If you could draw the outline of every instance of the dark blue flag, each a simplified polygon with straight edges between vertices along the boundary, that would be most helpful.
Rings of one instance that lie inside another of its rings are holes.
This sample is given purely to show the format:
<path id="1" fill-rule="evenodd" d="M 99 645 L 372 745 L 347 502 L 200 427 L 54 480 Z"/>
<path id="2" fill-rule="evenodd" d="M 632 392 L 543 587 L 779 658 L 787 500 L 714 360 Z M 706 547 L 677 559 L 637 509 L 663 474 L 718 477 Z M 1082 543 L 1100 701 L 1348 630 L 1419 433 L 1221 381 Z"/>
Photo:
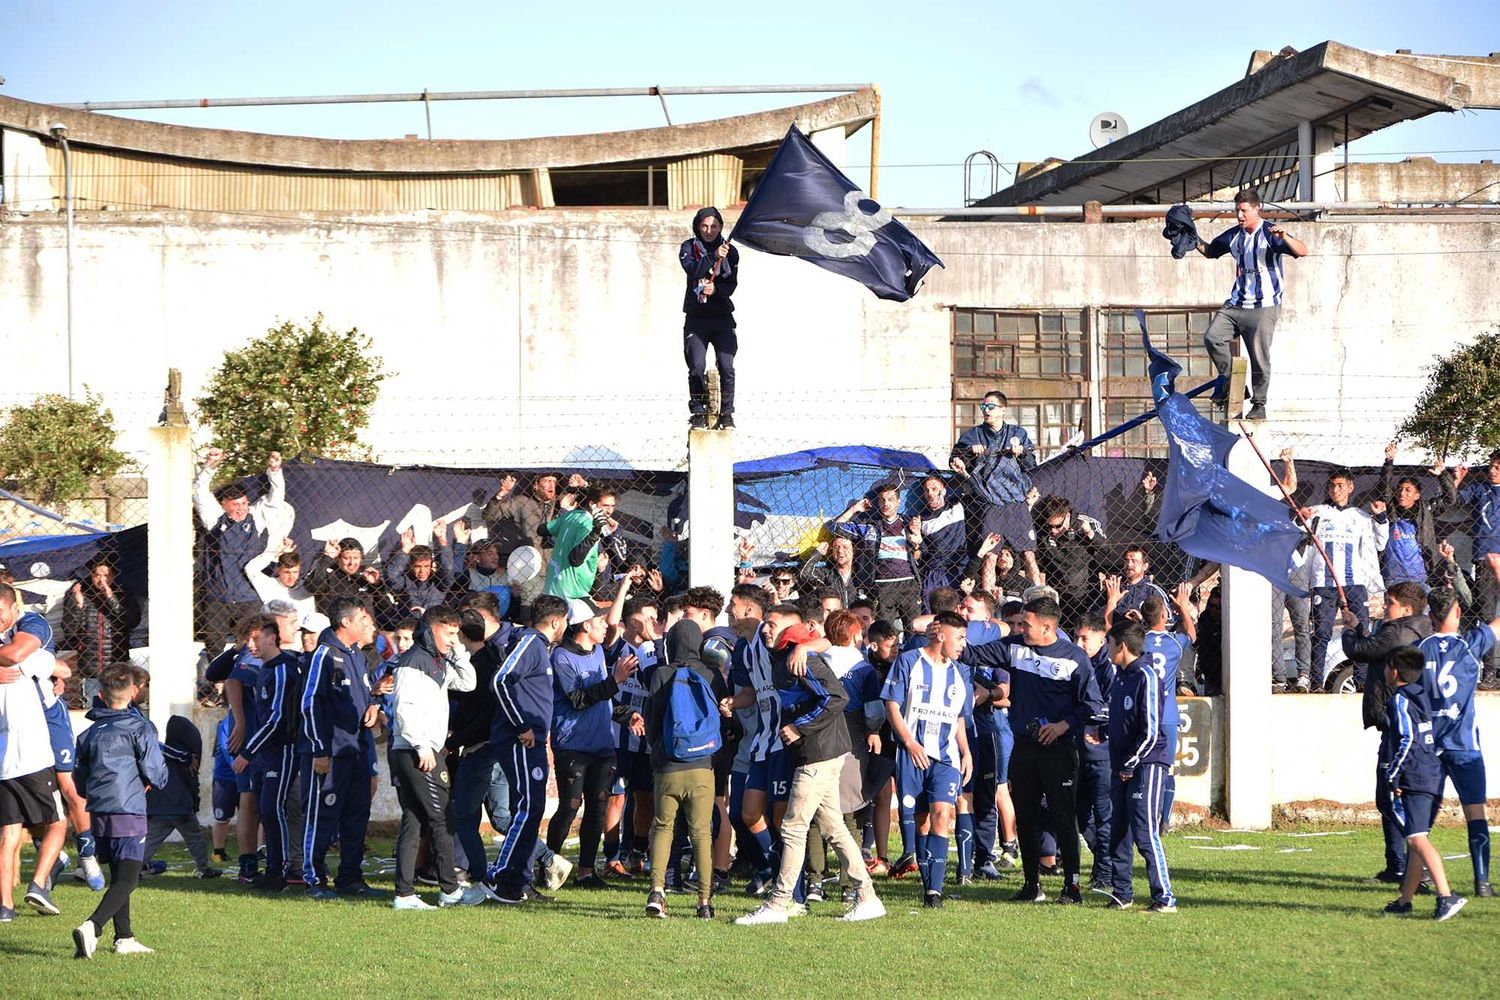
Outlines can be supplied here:
<path id="1" fill-rule="evenodd" d="M 798 257 L 860 282 L 882 299 L 905 301 L 915 294 L 929 268 L 943 264 L 935 254 L 887 211 L 849 180 L 794 125 L 788 132 L 730 234 L 733 241 L 772 254 Z"/>
<path id="2" fill-rule="evenodd" d="M 1175 544 L 1193 556 L 1254 571 L 1285 592 L 1302 598 L 1308 594 L 1289 583 L 1293 554 L 1306 535 L 1291 519 L 1287 504 L 1269 496 L 1227 470 L 1227 457 L 1239 438 L 1203 417 L 1188 398 L 1175 390 L 1174 380 L 1181 366 L 1153 347 L 1141 316 L 1143 344 L 1151 358 L 1149 372 L 1158 415 L 1169 439 L 1169 461 L 1156 533 L 1161 540 Z"/>

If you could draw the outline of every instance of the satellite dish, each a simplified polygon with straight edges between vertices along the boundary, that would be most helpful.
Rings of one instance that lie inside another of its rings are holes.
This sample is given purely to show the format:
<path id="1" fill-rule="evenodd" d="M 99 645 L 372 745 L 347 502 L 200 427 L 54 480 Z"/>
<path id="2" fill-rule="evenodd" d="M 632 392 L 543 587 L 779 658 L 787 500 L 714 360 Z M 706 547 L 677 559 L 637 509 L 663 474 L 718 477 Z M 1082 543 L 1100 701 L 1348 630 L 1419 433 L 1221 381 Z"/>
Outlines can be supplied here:
<path id="1" fill-rule="evenodd" d="M 1095 148 L 1100 148 L 1129 134 L 1129 128 L 1124 118 L 1118 113 L 1104 112 L 1095 116 L 1089 125 L 1089 138 Z"/>

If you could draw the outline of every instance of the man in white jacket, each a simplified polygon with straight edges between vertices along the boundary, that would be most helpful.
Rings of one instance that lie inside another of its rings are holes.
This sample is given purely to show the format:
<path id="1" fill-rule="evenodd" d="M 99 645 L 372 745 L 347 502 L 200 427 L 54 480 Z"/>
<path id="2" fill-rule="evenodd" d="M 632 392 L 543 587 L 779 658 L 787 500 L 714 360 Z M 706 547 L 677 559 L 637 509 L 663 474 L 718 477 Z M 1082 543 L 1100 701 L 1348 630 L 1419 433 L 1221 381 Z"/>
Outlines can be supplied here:
<path id="1" fill-rule="evenodd" d="M 1339 615 L 1339 588 L 1364 629 L 1369 625 L 1368 600 L 1371 594 L 1385 591 L 1380 566 L 1380 554 L 1389 540 L 1384 501 L 1374 500 L 1370 506 L 1373 514 L 1349 505 L 1354 489 L 1353 473 L 1348 469 L 1336 468 L 1329 475 L 1326 502 L 1300 511 L 1306 519 L 1315 519 L 1314 532 L 1332 564 L 1332 569 L 1315 551 L 1308 554 L 1314 628 L 1311 683 L 1305 675 L 1298 676 L 1297 689 L 1305 692 L 1311 687 L 1321 690 L 1326 670 L 1326 655 L 1334 624 Z"/>
<path id="2" fill-rule="evenodd" d="M 460 890 L 455 875 L 452 822 L 448 807 L 451 785 L 443 753 L 448 729 L 448 691 L 473 691 L 476 676 L 459 638 L 460 614 L 448 607 L 439 606 L 425 612 L 410 648 L 398 658 L 393 668 L 394 680 L 391 738 L 388 757 L 402 812 L 397 840 L 394 909 L 421 910 L 434 908 L 415 895 L 414 884 L 417 847 L 424 831 L 430 837 L 440 888 L 438 906 L 477 905 L 486 898 L 478 886 Z"/>

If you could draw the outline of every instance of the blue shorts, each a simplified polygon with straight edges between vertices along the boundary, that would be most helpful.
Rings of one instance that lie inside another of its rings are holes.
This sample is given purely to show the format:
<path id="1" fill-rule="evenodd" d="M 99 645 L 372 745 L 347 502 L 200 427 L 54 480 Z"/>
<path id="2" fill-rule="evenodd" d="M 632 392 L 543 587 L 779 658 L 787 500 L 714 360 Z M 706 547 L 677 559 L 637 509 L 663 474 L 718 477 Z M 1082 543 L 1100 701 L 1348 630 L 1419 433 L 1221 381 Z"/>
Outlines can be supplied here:
<path id="1" fill-rule="evenodd" d="M 1487 803 L 1486 775 L 1483 756 L 1480 751 L 1465 752 L 1444 752 L 1439 755 L 1439 761 L 1445 778 L 1451 781 L 1461 804 L 1466 805 Z"/>
<path id="2" fill-rule="evenodd" d="M 616 774 L 612 788 L 612 794 L 637 793 L 649 793 L 653 791 L 653 773 L 650 755 L 646 750 L 634 751 L 621 748 L 616 751 Z"/>
<path id="3" fill-rule="evenodd" d="M 212 783 L 212 809 L 215 822 L 227 822 L 233 818 L 237 810 L 239 790 L 234 780 L 215 777 Z"/>
<path id="4" fill-rule="evenodd" d="M 934 803 L 956 804 L 961 783 L 960 769 L 933 759 L 925 770 L 917 770 L 906 750 L 902 748 L 897 751 L 896 766 L 896 788 L 899 807 L 904 810 L 913 810 L 919 813 L 927 812 Z"/>
<path id="5" fill-rule="evenodd" d="M 145 858 L 147 819 L 144 815 L 124 814 L 94 814 L 91 819 L 91 828 L 96 844 L 96 855 L 99 861 L 105 863 L 132 861 L 143 862 Z"/>
<path id="6" fill-rule="evenodd" d="M 997 741 L 998 747 L 996 773 L 997 784 L 1007 784 L 1009 779 L 1009 765 L 1014 745 L 1014 734 L 1008 725 L 997 729 Z"/>
<path id="7" fill-rule="evenodd" d="M 258 793 L 260 782 L 258 781 L 261 770 L 253 759 L 249 766 L 234 775 L 233 781 L 238 794 Z"/>
<path id="8" fill-rule="evenodd" d="M 64 703 L 60 700 L 46 711 L 46 716 L 51 744 L 54 755 L 54 770 L 61 772 L 71 772 L 74 768 L 75 744 L 73 729 Z M 61 711 L 56 710 L 60 705 Z"/>
<path id="9" fill-rule="evenodd" d="M 789 800 L 790 772 L 787 752 L 783 749 L 769 753 L 766 759 L 758 761 L 752 760 L 746 781 L 746 788 L 765 792 L 769 802 L 785 802 Z"/>
<path id="10" fill-rule="evenodd" d="M 1441 804 L 1441 798 L 1428 793 L 1408 791 L 1392 798 L 1392 814 L 1405 839 L 1428 834 Z"/>

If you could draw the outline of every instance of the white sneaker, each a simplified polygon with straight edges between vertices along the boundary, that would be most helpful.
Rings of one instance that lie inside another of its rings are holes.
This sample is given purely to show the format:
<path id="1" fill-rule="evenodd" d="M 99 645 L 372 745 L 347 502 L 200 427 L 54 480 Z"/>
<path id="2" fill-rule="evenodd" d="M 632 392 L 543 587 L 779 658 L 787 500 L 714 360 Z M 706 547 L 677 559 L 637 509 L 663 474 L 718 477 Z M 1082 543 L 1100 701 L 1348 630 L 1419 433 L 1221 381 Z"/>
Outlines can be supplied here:
<path id="1" fill-rule="evenodd" d="M 142 954 L 153 954 L 154 950 L 146 946 L 133 937 L 115 939 L 114 946 L 114 952 L 121 955 Z"/>
<path id="2" fill-rule="evenodd" d="M 425 902 L 415 894 L 407 896 L 394 896 L 391 907 L 396 910 L 431 910 L 436 908 Z"/>
<path id="3" fill-rule="evenodd" d="M 800 917 L 809 915 L 809 909 L 807 905 L 802 903 L 791 902 L 786 906 L 784 911 L 788 917 Z"/>
<path id="4" fill-rule="evenodd" d="M 744 926 L 750 926 L 766 924 L 785 924 L 788 920 L 788 913 L 786 909 L 775 907 L 768 903 L 762 905 L 754 911 L 735 919 L 734 924 Z"/>
<path id="5" fill-rule="evenodd" d="M 87 921 L 73 930 L 72 934 L 75 945 L 75 958 L 91 959 L 95 952 L 97 944 L 97 935 L 91 921 Z"/>
<path id="6" fill-rule="evenodd" d="M 872 920 L 886 916 L 886 909 L 880 899 L 871 892 L 859 899 L 841 919 L 849 922 Z"/>
<path id="7" fill-rule="evenodd" d="M 575 865 L 560 855 L 554 854 L 551 861 L 544 866 L 545 877 L 543 887 L 548 891 L 556 890 L 565 884 Z"/>
<path id="8" fill-rule="evenodd" d="M 438 906 L 442 908 L 457 906 L 478 906 L 485 902 L 489 897 L 482 887 L 470 885 L 462 887 L 451 894 L 441 892 L 438 898 Z"/>

